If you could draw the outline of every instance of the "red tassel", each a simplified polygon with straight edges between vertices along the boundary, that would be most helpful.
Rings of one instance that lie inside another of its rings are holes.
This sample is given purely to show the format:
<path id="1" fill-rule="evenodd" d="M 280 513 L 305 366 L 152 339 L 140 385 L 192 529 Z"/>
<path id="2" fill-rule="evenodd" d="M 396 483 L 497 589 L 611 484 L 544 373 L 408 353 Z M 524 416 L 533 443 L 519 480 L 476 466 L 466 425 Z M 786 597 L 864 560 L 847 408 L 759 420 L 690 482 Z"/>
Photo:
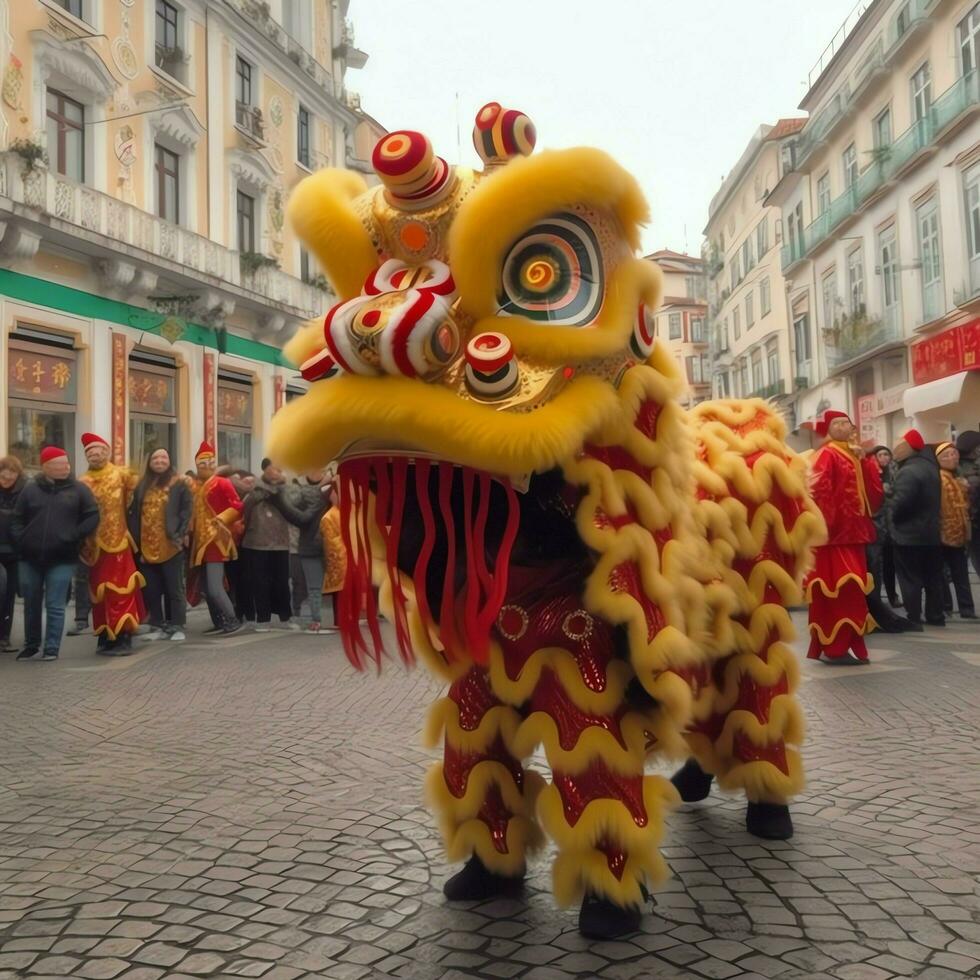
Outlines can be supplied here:
<path id="1" fill-rule="evenodd" d="M 435 527 L 434 516 L 429 497 L 429 478 L 431 465 L 428 460 L 420 459 L 415 462 L 417 496 L 423 525 L 424 536 L 413 572 L 413 580 L 415 584 L 416 601 L 424 627 L 429 630 L 434 624 L 426 592 L 426 586 L 429 562 L 435 545 Z"/>
<path id="2" fill-rule="evenodd" d="M 439 626 L 442 640 L 449 660 L 456 659 L 458 652 L 455 616 L 456 533 L 451 504 L 451 494 L 453 482 L 453 467 L 443 463 L 439 468 L 439 505 L 447 537 L 446 568 L 445 568 Z"/>
<path id="3" fill-rule="evenodd" d="M 339 473 L 340 487 L 341 527 L 343 541 L 347 556 L 347 565 L 344 585 L 338 601 L 339 625 L 345 653 L 355 669 L 363 670 L 362 649 L 364 645 L 360 632 L 359 619 L 361 603 L 360 585 L 361 581 L 360 556 L 355 548 L 351 532 L 352 509 L 356 508 L 355 494 L 354 463 L 342 466 Z"/>
<path id="4" fill-rule="evenodd" d="M 516 493 L 511 485 L 508 483 L 503 485 L 507 498 L 507 518 L 497 555 L 493 576 L 492 589 L 478 619 L 479 636 L 483 639 L 483 659 L 474 656 L 478 663 L 486 664 L 488 657 L 489 633 L 499 613 L 506 595 L 509 576 L 508 572 L 513 545 L 516 539 L 520 518 L 520 509 Z"/>
<path id="5" fill-rule="evenodd" d="M 393 462 L 391 497 L 391 510 L 388 520 L 389 526 L 386 531 L 386 561 L 391 589 L 395 631 L 400 654 L 406 665 L 413 665 L 415 660 L 407 618 L 407 602 L 401 583 L 401 578 L 398 566 L 398 547 L 400 540 L 404 510 L 407 460 L 399 458 Z"/>
<path id="6" fill-rule="evenodd" d="M 372 640 L 373 650 L 372 656 L 375 662 L 378 672 L 380 672 L 383 649 L 383 641 L 381 636 L 376 594 L 373 585 L 373 568 L 369 522 L 371 475 L 377 476 L 378 466 L 370 466 L 366 468 L 365 477 L 359 489 L 360 497 L 358 511 L 360 519 L 358 530 L 359 539 L 363 540 L 365 556 L 362 585 L 364 598 L 365 617 Z"/>
<path id="7" fill-rule="evenodd" d="M 464 537 L 466 552 L 467 575 L 464 592 L 463 615 L 463 629 L 467 647 L 474 659 L 486 658 L 487 636 L 481 636 L 478 626 L 478 615 L 482 595 L 481 580 L 477 570 L 477 553 L 484 552 L 484 540 L 482 536 L 477 537 L 473 517 L 474 471 L 466 467 L 462 472 L 464 515 Z"/>

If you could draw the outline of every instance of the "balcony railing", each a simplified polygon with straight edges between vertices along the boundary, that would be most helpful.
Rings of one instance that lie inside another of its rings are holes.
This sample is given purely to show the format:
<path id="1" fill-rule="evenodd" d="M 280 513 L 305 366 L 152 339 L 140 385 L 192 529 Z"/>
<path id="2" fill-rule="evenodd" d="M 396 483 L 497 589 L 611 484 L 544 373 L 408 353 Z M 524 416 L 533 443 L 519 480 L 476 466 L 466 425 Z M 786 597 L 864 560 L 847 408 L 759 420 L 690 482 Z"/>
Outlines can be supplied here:
<path id="1" fill-rule="evenodd" d="M 975 71 L 962 77 L 932 104 L 924 117 L 918 120 L 889 146 L 878 150 L 874 161 L 845 192 L 831 202 L 830 207 L 805 228 L 802 243 L 795 248 L 784 246 L 781 255 L 782 267 L 785 271 L 824 241 L 839 224 L 857 211 L 891 181 L 921 152 L 935 143 L 943 131 L 969 110 L 980 108 L 980 72 Z"/>
<path id="2" fill-rule="evenodd" d="M 833 370 L 881 347 L 901 340 L 903 335 L 900 307 L 896 305 L 887 309 L 881 317 L 862 315 L 849 318 L 831 328 L 823 330 L 823 337 L 827 353 L 828 367 Z"/>
<path id="3" fill-rule="evenodd" d="M 202 275 L 212 277 L 222 285 L 248 290 L 287 308 L 292 315 L 308 319 L 326 306 L 323 292 L 274 267 L 260 269 L 251 274 L 241 268 L 238 253 L 188 229 L 178 226 L 108 194 L 40 168 L 24 175 L 22 158 L 12 153 L 2 153 L 0 157 L 0 197 L 45 213 L 45 223 L 55 219 L 77 227 L 79 238 L 97 242 L 101 253 L 132 254 L 131 250 L 140 250 L 151 267 L 164 260 L 180 267 L 177 271 L 199 281 Z"/>
<path id="4" fill-rule="evenodd" d="M 235 119 L 237 127 L 258 143 L 264 143 L 264 125 L 261 110 L 257 107 L 236 100 L 235 109 Z"/>

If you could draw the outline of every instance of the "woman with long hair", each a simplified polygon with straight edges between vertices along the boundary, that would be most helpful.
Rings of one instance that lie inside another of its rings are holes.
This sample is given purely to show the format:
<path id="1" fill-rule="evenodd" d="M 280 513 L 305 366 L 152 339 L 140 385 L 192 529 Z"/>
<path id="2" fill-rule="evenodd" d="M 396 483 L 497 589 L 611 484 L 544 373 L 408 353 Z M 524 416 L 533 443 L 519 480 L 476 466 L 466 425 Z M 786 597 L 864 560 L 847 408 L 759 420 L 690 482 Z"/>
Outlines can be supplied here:
<path id="1" fill-rule="evenodd" d="M 14 652 L 16 648 L 10 642 L 10 637 L 15 599 L 18 587 L 17 578 L 18 549 L 12 537 L 11 523 L 16 502 L 26 482 L 21 462 L 15 455 L 0 457 L 0 652 Z"/>
<path id="2" fill-rule="evenodd" d="M 176 641 L 185 640 L 186 604 L 184 581 L 185 546 L 193 508 L 191 492 L 184 478 L 177 473 L 166 449 L 158 448 L 149 455 L 144 473 L 135 491 L 129 513 L 129 528 L 137 550 L 140 568 L 146 580 L 145 597 L 152 632 L 143 637 L 148 640 L 166 638 Z"/>

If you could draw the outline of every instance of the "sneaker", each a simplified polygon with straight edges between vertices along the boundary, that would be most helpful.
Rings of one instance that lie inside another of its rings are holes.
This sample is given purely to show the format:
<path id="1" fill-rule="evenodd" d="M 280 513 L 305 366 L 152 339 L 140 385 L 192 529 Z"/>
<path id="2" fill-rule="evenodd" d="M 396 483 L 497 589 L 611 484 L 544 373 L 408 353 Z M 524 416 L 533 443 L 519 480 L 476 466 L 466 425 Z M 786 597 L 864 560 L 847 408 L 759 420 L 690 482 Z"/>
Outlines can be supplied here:
<path id="1" fill-rule="evenodd" d="M 217 625 L 203 631 L 203 635 L 214 635 L 223 632 L 223 627 Z"/>
<path id="2" fill-rule="evenodd" d="M 236 620 L 221 629 L 221 633 L 224 635 L 230 635 L 238 632 L 242 630 L 243 626 L 241 622 Z"/>
<path id="3" fill-rule="evenodd" d="M 960 618 L 967 620 L 975 620 L 979 618 L 976 613 L 972 611 L 969 612 L 960 612 Z"/>
<path id="4" fill-rule="evenodd" d="M 67 631 L 67 636 L 73 636 L 82 635 L 88 632 L 89 627 L 87 622 L 75 622 Z"/>
<path id="5" fill-rule="evenodd" d="M 321 627 L 319 622 L 314 621 L 309 624 L 307 628 L 307 632 L 314 633 L 316 634 L 320 632 Z"/>
<path id="6" fill-rule="evenodd" d="M 292 620 L 288 620 L 277 625 L 279 629 L 287 631 L 298 631 L 302 628 L 299 624 Z"/>
<path id="7" fill-rule="evenodd" d="M 39 660 L 41 659 L 38 648 L 24 647 L 18 654 L 16 658 L 17 661 L 24 661 Z"/>
<path id="8" fill-rule="evenodd" d="M 173 642 L 183 642 L 186 638 L 185 634 L 181 629 L 176 629 L 169 634 L 168 639 Z"/>
<path id="9" fill-rule="evenodd" d="M 8 640 L 4 640 L 0 645 L 0 649 L 4 653 L 13 653 L 18 652 L 19 648 Z"/>
<path id="10" fill-rule="evenodd" d="M 59 660 L 59 654 L 55 651 L 45 651 L 41 659 L 46 662 L 55 661 Z"/>
<path id="11" fill-rule="evenodd" d="M 167 638 L 167 633 L 158 627 L 152 630 L 144 633 L 138 633 L 137 635 L 141 642 L 151 642 Z"/>
<path id="12" fill-rule="evenodd" d="M 271 631 L 271 627 L 269 623 L 259 623 L 254 626 L 254 631 L 259 633 L 263 633 Z"/>

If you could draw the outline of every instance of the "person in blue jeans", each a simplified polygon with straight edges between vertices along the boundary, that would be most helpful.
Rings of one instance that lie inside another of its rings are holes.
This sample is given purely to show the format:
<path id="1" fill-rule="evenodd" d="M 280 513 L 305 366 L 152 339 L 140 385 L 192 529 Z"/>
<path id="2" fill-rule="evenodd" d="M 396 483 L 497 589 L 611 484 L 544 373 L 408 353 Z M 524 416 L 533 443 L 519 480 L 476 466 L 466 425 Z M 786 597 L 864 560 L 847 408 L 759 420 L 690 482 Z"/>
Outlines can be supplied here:
<path id="1" fill-rule="evenodd" d="M 11 523 L 11 531 L 19 553 L 18 580 L 24 603 L 25 646 L 16 657 L 18 661 L 42 660 L 53 661 L 58 659 L 63 632 L 67 597 L 82 543 L 99 525 L 99 508 L 89 488 L 73 478 L 67 453 L 59 447 L 45 447 L 41 453 L 41 473 L 26 485 L 18 498 Z M 42 605 L 46 614 L 42 649 Z"/>

